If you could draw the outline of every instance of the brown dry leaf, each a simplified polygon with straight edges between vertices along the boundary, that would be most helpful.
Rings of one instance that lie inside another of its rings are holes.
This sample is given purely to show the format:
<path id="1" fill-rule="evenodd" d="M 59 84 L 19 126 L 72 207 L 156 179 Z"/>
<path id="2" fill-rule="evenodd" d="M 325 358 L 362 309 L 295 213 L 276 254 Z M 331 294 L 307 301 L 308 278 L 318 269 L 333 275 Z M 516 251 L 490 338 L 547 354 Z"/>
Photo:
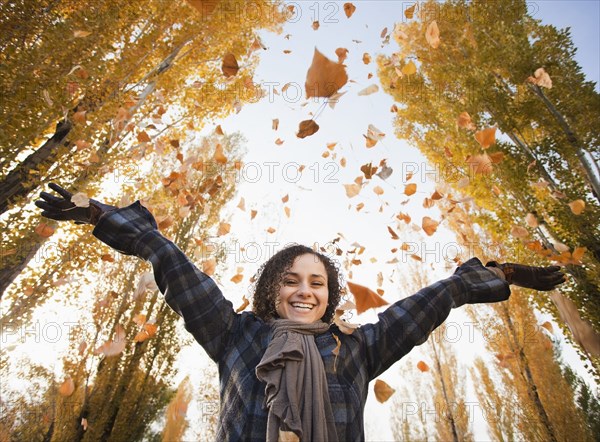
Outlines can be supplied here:
<path id="1" fill-rule="evenodd" d="M 503 161 L 504 153 L 499 151 L 497 152 L 489 153 L 489 155 L 488 155 L 492 164 L 498 164 Z"/>
<path id="2" fill-rule="evenodd" d="M 284 144 L 284 140 L 281 140 L 281 138 L 278 138 L 275 140 L 275 144 L 279 146 L 283 144 Z"/>
<path id="3" fill-rule="evenodd" d="M 525 238 L 529 236 L 529 231 L 525 228 L 520 226 L 514 225 L 513 225 L 511 229 L 511 235 L 517 238 Z"/>
<path id="4" fill-rule="evenodd" d="M 417 367 L 421 372 L 425 372 L 429 371 L 430 368 L 429 367 L 424 361 L 420 361 L 417 363 Z"/>
<path id="5" fill-rule="evenodd" d="M 483 149 L 487 149 L 496 142 L 495 134 L 496 134 L 497 127 L 496 126 L 484 129 L 475 133 L 474 136 Z"/>
<path id="6" fill-rule="evenodd" d="M 379 87 L 375 84 L 373 84 L 361 90 L 356 94 L 359 96 L 365 96 L 370 95 L 379 91 Z"/>
<path id="7" fill-rule="evenodd" d="M 155 336 L 157 329 L 157 325 L 153 323 L 145 323 L 142 330 L 136 334 L 134 338 L 134 342 L 139 343 L 143 342 L 148 339 L 154 336 Z"/>
<path id="8" fill-rule="evenodd" d="M 24 295 L 29 296 L 33 294 L 34 292 L 34 288 L 31 286 L 26 286 L 23 291 Z"/>
<path id="9" fill-rule="evenodd" d="M 589 321 L 582 319 L 573 301 L 565 297 L 557 291 L 551 291 L 550 296 L 557 308 L 561 319 L 566 323 L 570 330 L 575 341 L 581 346 L 592 356 L 600 356 L 600 335 L 594 329 Z"/>
<path id="10" fill-rule="evenodd" d="M 77 207 L 87 208 L 90 205 L 89 198 L 86 194 L 82 192 L 79 192 L 71 196 L 71 202 Z"/>
<path id="11" fill-rule="evenodd" d="M 104 254 L 102 255 L 101 256 L 101 260 L 107 262 L 113 262 L 115 261 L 111 254 Z"/>
<path id="12" fill-rule="evenodd" d="M 380 186 L 376 186 L 373 190 L 373 192 L 380 196 L 381 195 L 385 192 L 384 191 Z"/>
<path id="13" fill-rule="evenodd" d="M 487 154 L 476 154 L 468 157 L 466 161 L 472 172 L 476 174 L 481 174 L 485 175 L 490 174 L 493 170 L 492 162 Z M 469 182 L 469 178 L 465 177 L 458 181 L 457 187 L 460 188 L 461 181 L 466 180 L 465 187 Z"/>
<path id="14" fill-rule="evenodd" d="M 284 206 L 284 210 L 286 217 L 290 218 L 291 214 L 291 211 L 289 207 L 288 206 Z"/>
<path id="15" fill-rule="evenodd" d="M 108 357 L 115 356 L 119 354 L 125 349 L 126 343 L 125 339 L 126 335 L 124 329 L 119 323 L 115 328 L 115 338 L 111 341 L 107 341 L 94 351 L 96 355 L 101 353 Z"/>
<path id="16" fill-rule="evenodd" d="M 155 218 L 157 219 L 158 225 L 159 230 L 164 230 L 173 225 L 174 221 L 174 220 L 171 215 L 166 215 L 164 216 Z"/>
<path id="17" fill-rule="evenodd" d="M 417 3 L 415 3 L 415 4 L 405 9 L 404 12 L 405 17 L 410 20 L 411 19 L 413 18 L 416 6 L 417 6 Z"/>
<path id="18" fill-rule="evenodd" d="M 318 30 L 320 26 L 319 21 L 314 21 L 312 24 L 312 29 L 316 31 L 317 30 Z"/>
<path id="19" fill-rule="evenodd" d="M 349 199 L 359 194 L 361 187 L 359 184 L 354 183 L 352 184 L 344 184 L 346 195 Z"/>
<path id="20" fill-rule="evenodd" d="M 147 319 L 145 314 L 143 314 L 139 313 L 134 316 L 132 320 L 133 320 L 133 322 L 139 326 L 143 325 L 146 321 Z"/>
<path id="21" fill-rule="evenodd" d="M 227 163 L 227 157 L 224 155 L 223 150 L 221 144 L 217 144 L 216 148 L 215 146 L 215 151 L 213 156 L 213 160 L 220 164 L 224 164 Z"/>
<path id="22" fill-rule="evenodd" d="M 381 380 L 377 379 L 374 385 L 374 391 L 376 399 L 381 403 L 385 402 L 395 393 L 395 389 L 391 388 L 388 384 Z"/>
<path id="23" fill-rule="evenodd" d="M 275 228 L 271 227 L 267 228 L 266 230 L 269 234 L 273 234 L 276 230 Z"/>
<path id="24" fill-rule="evenodd" d="M 541 87 L 544 87 L 549 89 L 552 88 L 552 81 L 550 77 L 546 71 L 542 68 L 538 68 L 535 72 L 533 77 L 528 77 L 527 81 L 528 81 Z"/>
<path id="25" fill-rule="evenodd" d="M 221 125 L 217 125 L 215 129 L 215 133 L 218 135 L 224 135 L 223 129 L 222 129 Z"/>
<path id="26" fill-rule="evenodd" d="M 137 134 L 137 138 L 138 142 L 142 143 L 147 142 L 151 142 L 151 138 L 149 136 L 145 131 L 142 131 Z"/>
<path id="27" fill-rule="evenodd" d="M 395 217 L 398 218 L 398 219 L 403 221 L 407 224 L 409 224 L 411 222 L 411 218 L 409 215 L 402 212 L 401 212 Z"/>
<path id="28" fill-rule="evenodd" d="M 252 209 L 250 213 L 251 219 L 254 219 L 257 214 L 257 210 Z"/>
<path id="29" fill-rule="evenodd" d="M 75 144 L 77 148 L 77 151 L 81 151 L 89 148 L 93 145 L 92 144 L 84 140 L 80 139 L 81 140 L 77 140 Z"/>
<path id="30" fill-rule="evenodd" d="M 93 33 L 89 31 L 79 30 L 75 30 L 73 33 L 74 38 L 84 38 L 92 34 Z"/>
<path id="31" fill-rule="evenodd" d="M 87 343 L 85 340 L 81 340 L 78 347 L 78 355 L 82 356 L 87 347 Z"/>
<path id="32" fill-rule="evenodd" d="M 239 273 L 235 275 L 229 280 L 232 282 L 236 284 L 240 283 L 243 279 L 243 274 Z"/>
<path id="33" fill-rule="evenodd" d="M 399 238 L 399 236 L 397 234 L 391 227 L 387 226 L 387 228 L 393 240 L 398 240 Z"/>
<path id="34" fill-rule="evenodd" d="M 422 220 L 422 228 L 428 236 L 432 236 L 436 231 L 440 223 L 436 221 L 427 216 L 424 216 Z"/>
<path id="35" fill-rule="evenodd" d="M 471 119 L 470 115 L 466 112 L 462 112 L 459 116 L 457 120 L 457 125 L 462 128 L 464 128 L 468 130 L 475 130 L 476 128 L 474 124 Z"/>
<path id="36" fill-rule="evenodd" d="M 585 208 L 585 203 L 583 200 L 579 199 L 568 203 L 568 204 L 573 214 L 578 215 L 582 213 Z"/>
<path id="37" fill-rule="evenodd" d="M 242 304 L 236 309 L 236 313 L 239 313 L 246 309 L 250 304 L 249 300 L 245 297 L 247 296 L 243 296 L 242 300 Z"/>
<path id="38" fill-rule="evenodd" d="M 341 64 L 347 57 L 348 51 L 349 53 L 348 49 L 344 48 L 337 48 L 335 52 L 338 57 L 338 63 Z"/>
<path id="39" fill-rule="evenodd" d="M 439 29 L 435 20 L 428 25 L 426 32 L 426 39 L 428 43 L 431 47 L 435 49 L 436 48 L 440 45 Z"/>
<path id="40" fill-rule="evenodd" d="M 73 121 L 77 123 L 84 124 L 86 123 L 86 115 L 87 111 L 83 110 L 84 111 L 79 111 L 74 113 L 72 117 Z"/>
<path id="41" fill-rule="evenodd" d="M 276 131 L 277 130 L 278 130 L 279 123 L 279 119 L 277 118 L 272 120 L 272 129 Z"/>
<path id="42" fill-rule="evenodd" d="M 546 321 L 540 326 L 542 327 L 549 331 L 551 333 L 553 333 L 553 328 L 552 324 L 548 321 Z"/>
<path id="43" fill-rule="evenodd" d="M 229 233 L 231 228 L 231 224 L 229 223 L 224 222 L 220 222 L 217 232 L 217 236 L 221 236 L 225 235 Z"/>
<path id="44" fill-rule="evenodd" d="M 356 9 L 355 5 L 349 2 L 343 4 L 344 11 L 348 19 L 349 18 L 354 14 L 354 13 Z"/>
<path id="45" fill-rule="evenodd" d="M 357 313 L 360 314 L 371 308 L 374 308 L 389 304 L 389 303 L 376 293 L 368 288 L 358 284 L 353 283 L 348 280 L 347 284 L 351 293 L 352 293 L 355 299 L 355 302 Z"/>
<path id="46" fill-rule="evenodd" d="M 525 218 L 525 220 L 528 226 L 532 228 L 534 228 L 538 227 L 538 221 L 535 215 L 531 213 L 528 213 Z"/>
<path id="47" fill-rule="evenodd" d="M 233 53 L 227 53 L 223 58 L 222 62 L 221 69 L 226 78 L 237 75 L 239 68 L 237 61 Z"/>
<path id="48" fill-rule="evenodd" d="M 34 229 L 35 233 L 41 237 L 46 238 L 50 237 L 55 231 L 54 227 L 51 226 L 43 222 L 41 222 Z"/>
<path id="49" fill-rule="evenodd" d="M 75 389 L 74 381 L 69 377 L 67 377 L 63 382 L 58 389 L 58 393 L 62 396 L 67 397 L 72 395 Z"/>
<path id="50" fill-rule="evenodd" d="M 363 55 L 362 60 L 365 65 L 368 65 L 371 61 L 371 57 L 369 53 L 365 52 Z"/>
<path id="51" fill-rule="evenodd" d="M 308 70 L 305 84 L 306 98 L 317 97 L 329 97 L 336 93 L 340 88 L 346 84 L 348 80 L 348 76 L 344 65 L 331 61 L 315 48 L 312 64 Z"/>
<path id="52" fill-rule="evenodd" d="M 282 203 L 287 203 L 289 200 L 289 194 L 287 194 L 281 198 Z"/>
<path id="53" fill-rule="evenodd" d="M 311 136 L 319 130 L 319 126 L 315 121 L 311 119 L 312 120 L 305 120 L 300 122 L 299 126 L 299 130 L 297 134 L 296 133 L 297 137 L 302 139 L 306 137 Z"/>
<path id="54" fill-rule="evenodd" d="M 211 276 L 214 274 L 216 267 L 216 258 L 212 257 L 214 258 L 210 258 L 202 263 L 202 272 L 203 272 L 209 276 Z"/>
<path id="55" fill-rule="evenodd" d="M 333 142 L 331 143 L 327 143 L 326 145 L 327 149 L 332 150 L 334 149 L 337 144 L 337 142 Z"/>
<path id="56" fill-rule="evenodd" d="M 412 183 L 405 185 L 404 193 L 405 195 L 410 196 L 416 193 L 417 185 L 418 184 Z"/>

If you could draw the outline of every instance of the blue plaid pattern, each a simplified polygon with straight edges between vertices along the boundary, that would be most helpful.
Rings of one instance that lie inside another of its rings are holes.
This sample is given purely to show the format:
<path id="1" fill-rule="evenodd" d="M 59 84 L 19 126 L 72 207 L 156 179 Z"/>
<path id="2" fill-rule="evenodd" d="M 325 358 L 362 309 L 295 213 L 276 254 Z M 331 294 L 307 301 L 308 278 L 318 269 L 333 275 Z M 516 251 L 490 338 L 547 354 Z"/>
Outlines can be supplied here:
<path id="1" fill-rule="evenodd" d="M 265 441 L 267 416 L 264 386 L 256 377 L 255 370 L 269 343 L 269 326 L 251 312 L 235 313 L 232 303 L 227 300 L 211 278 L 197 269 L 178 247 L 159 233 L 153 215 L 138 202 L 102 216 L 93 233 L 97 238 L 124 254 L 139 256 L 152 264 L 156 281 L 169 306 L 184 318 L 186 328 L 219 366 L 221 405 L 217 440 L 238 441 Z M 338 438 L 342 441 L 364 440 L 363 411 L 368 392 L 368 384 L 417 345 L 424 343 L 431 332 L 445 320 L 451 309 L 467 303 L 494 302 L 508 299 L 510 292 L 509 285 L 484 267 L 478 259 L 474 258 L 461 265 L 452 276 L 429 286 L 409 297 L 397 302 L 378 315 L 379 322 L 362 326 L 351 335 L 342 334 L 336 325 L 331 325 L 328 332 L 314 337 L 323 360 Z M 332 351 L 337 347 L 333 334 L 342 342 L 337 359 Z"/>

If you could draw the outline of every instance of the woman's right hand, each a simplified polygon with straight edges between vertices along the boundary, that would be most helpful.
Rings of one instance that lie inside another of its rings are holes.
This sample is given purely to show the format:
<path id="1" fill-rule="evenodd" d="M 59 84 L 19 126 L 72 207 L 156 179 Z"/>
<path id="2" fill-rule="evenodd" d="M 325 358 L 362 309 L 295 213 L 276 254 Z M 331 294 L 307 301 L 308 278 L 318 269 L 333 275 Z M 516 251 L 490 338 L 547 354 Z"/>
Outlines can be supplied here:
<path id="1" fill-rule="evenodd" d="M 95 225 L 104 213 L 117 209 L 117 207 L 101 203 L 90 198 L 88 207 L 77 207 L 71 200 L 72 194 L 57 184 L 50 183 L 49 187 L 60 195 L 60 198 L 49 193 L 43 192 L 40 193 L 41 200 L 35 201 L 35 205 L 43 210 L 41 215 L 48 218 L 56 220 L 71 220 L 78 224 L 90 224 Z"/>

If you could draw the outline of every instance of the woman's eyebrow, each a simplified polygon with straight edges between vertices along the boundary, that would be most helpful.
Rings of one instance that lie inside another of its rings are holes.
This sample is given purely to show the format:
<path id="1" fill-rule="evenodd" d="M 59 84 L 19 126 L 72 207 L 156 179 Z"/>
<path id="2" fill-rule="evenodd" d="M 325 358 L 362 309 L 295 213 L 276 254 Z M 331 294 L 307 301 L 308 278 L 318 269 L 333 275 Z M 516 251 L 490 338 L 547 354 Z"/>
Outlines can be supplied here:
<path id="1" fill-rule="evenodd" d="M 285 271 L 284 276 L 292 276 L 299 277 L 299 274 L 294 272 L 286 272 Z M 309 276 L 314 277 L 319 277 L 325 279 L 324 275 L 320 274 L 312 274 Z"/>

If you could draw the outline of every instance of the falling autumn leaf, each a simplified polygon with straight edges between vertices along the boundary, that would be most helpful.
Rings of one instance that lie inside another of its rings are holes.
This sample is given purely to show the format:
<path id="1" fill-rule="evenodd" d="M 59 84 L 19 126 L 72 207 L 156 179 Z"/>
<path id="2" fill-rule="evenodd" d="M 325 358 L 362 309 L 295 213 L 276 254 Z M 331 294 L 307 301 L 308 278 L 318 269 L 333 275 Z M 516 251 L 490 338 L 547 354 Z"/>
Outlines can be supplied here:
<path id="1" fill-rule="evenodd" d="M 51 226 L 43 222 L 41 222 L 34 229 L 35 233 L 41 237 L 46 238 L 50 237 L 55 231 L 55 229 Z"/>
<path id="2" fill-rule="evenodd" d="M 425 372 L 429 371 L 430 368 L 429 367 L 424 361 L 420 361 L 417 363 L 417 367 L 421 372 Z"/>
<path id="3" fill-rule="evenodd" d="M 74 38 L 84 38 L 92 34 L 92 32 L 81 30 L 75 30 L 73 33 Z"/>
<path id="4" fill-rule="evenodd" d="M 374 385 L 374 391 L 376 399 L 381 403 L 385 402 L 395 393 L 395 389 L 391 388 L 388 384 L 381 380 L 377 379 Z"/>
<path id="5" fill-rule="evenodd" d="M 417 3 L 415 3 L 415 4 L 409 7 L 404 10 L 404 14 L 407 19 L 412 19 L 414 15 L 415 9 L 417 7 Z"/>
<path id="6" fill-rule="evenodd" d="M 350 335 L 361 325 L 357 324 L 350 323 L 342 319 L 341 317 L 344 313 L 344 309 L 337 309 L 335 313 L 334 320 L 334 324 L 337 325 L 341 332 L 345 334 Z"/>
<path id="7" fill-rule="evenodd" d="M 343 63 L 343 62 L 347 57 L 348 51 L 349 53 L 348 49 L 344 48 L 337 48 L 335 52 L 338 57 L 338 63 Z"/>
<path id="8" fill-rule="evenodd" d="M 414 183 L 410 183 L 405 186 L 404 193 L 405 195 L 410 196 L 416 193 L 417 186 L 418 185 Z"/>
<path id="9" fill-rule="evenodd" d="M 549 293 L 550 297 L 556 306 L 562 320 L 566 323 L 572 334 L 575 341 L 587 351 L 591 356 L 600 356 L 600 335 L 594 329 L 589 321 L 582 319 L 574 302 L 564 296 L 556 290 Z"/>
<path id="10" fill-rule="evenodd" d="M 349 2 L 345 3 L 344 2 L 343 8 L 347 18 L 350 18 L 354 13 L 356 9 L 355 5 Z"/>
<path id="11" fill-rule="evenodd" d="M 440 43 L 440 36 L 439 29 L 435 20 L 428 25 L 426 32 L 426 39 L 429 45 L 434 49 L 438 47 Z"/>
<path id="12" fill-rule="evenodd" d="M 90 205 L 89 197 L 83 192 L 79 192 L 71 196 L 71 201 L 76 207 L 80 207 L 85 208 L 89 207 Z"/>
<path id="13" fill-rule="evenodd" d="M 276 131 L 277 130 L 278 130 L 279 123 L 279 119 L 273 119 L 272 122 L 272 129 Z"/>
<path id="14" fill-rule="evenodd" d="M 474 136 L 483 149 L 487 149 L 496 142 L 495 136 L 497 127 L 493 127 L 487 128 L 480 131 L 476 132 Z"/>
<path id="15" fill-rule="evenodd" d="M 316 31 L 317 30 L 318 30 L 320 26 L 319 21 L 314 21 L 312 24 L 312 29 Z"/>
<path id="16" fill-rule="evenodd" d="M 352 293 L 355 299 L 355 302 L 357 313 L 360 314 L 371 308 L 374 308 L 389 304 L 389 303 L 376 293 L 368 288 L 358 284 L 353 283 L 348 280 L 347 284 L 351 293 Z"/>
<path id="17" fill-rule="evenodd" d="M 272 234 L 277 230 L 274 227 L 270 227 L 265 230 L 270 234 Z"/>
<path id="18" fill-rule="evenodd" d="M 538 227 L 538 221 L 535 215 L 531 213 L 528 213 L 525 218 L 525 220 L 528 226 L 534 228 Z"/>
<path id="19" fill-rule="evenodd" d="M 397 234 L 391 227 L 387 226 L 388 231 L 390 234 L 393 240 L 398 240 L 399 238 L 399 236 Z"/>
<path id="20" fill-rule="evenodd" d="M 511 229 L 511 235 L 517 238 L 525 238 L 530 235 L 529 234 L 528 230 L 525 228 L 517 225 L 513 225 Z"/>
<path id="21" fill-rule="evenodd" d="M 351 198 L 359 194 L 361 187 L 359 184 L 353 183 L 351 184 L 344 184 L 347 198 Z"/>
<path id="22" fill-rule="evenodd" d="M 436 231 L 438 226 L 439 226 L 439 222 L 435 221 L 429 217 L 425 216 L 422 219 L 422 228 L 428 236 L 432 236 Z"/>
<path id="23" fill-rule="evenodd" d="M 379 87 L 375 84 L 373 84 L 359 91 L 358 94 L 359 96 L 363 96 L 370 95 L 379 91 Z"/>
<path id="24" fill-rule="evenodd" d="M 246 309 L 249 305 L 250 303 L 246 296 L 243 296 L 242 301 L 243 301 L 241 305 L 236 309 L 236 313 L 239 313 Z"/>
<path id="25" fill-rule="evenodd" d="M 466 112 L 462 112 L 459 116 L 457 120 L 457 125 L 462 128 L 464 128 L 468 130 L 475 130 L 476 128 L 474 124 L 471 119 L 470 115 Z"/>
<path id="26" fill-rule="evenodd" d="M 239 67 L 237 61 L 233 53 L 227 53 L 223 58 L 221 68 L 222 72 L 226 78 L 234 76 L 238 73 Z"/>
<path id="27" fill-rule="evenodd" d="M 220 222 L 219 225 L 217 232 L 217 236 L 222 236 L 227 234 L 230 232 L 231 224 L 224 222 Z"/>
<path id="28" fill-rule="evenodd" d="M 583 200 L 579 199 L 568 203 L 568 204 L 573 214 L 578 215 L 579 215 L 584 211 L 585 207 L 585 203 Z"/>
<path id="29" fill-rule="evenodd" d="M 408 75 L 409 76 L 414 74 L 417 72 L 417 68 L 414 62 L 412 60 L 402 67 L 401 71 L 404 75 Z"/>
<path id="30" fill-rule="evenodd" d="M 73 382 L 72 378 L 68 377 L 63 382 L 58 389 L 59 394 L 62 396 L 67 397 L 72 395 L 75 389 L 74 380 Z"/>
<path id="31" fill-rule="evenodd" d="M 86 115 L 87 111 L 83 110 L 84 111 L 79 111 L 74 113 L 72 118 L 74 122 L 82 124 L 85 124 L 86 122 Z"/>
<path id="32" fill-rule="evenodd" d="M 139 343 L 141 343 L 152 337 L 156 334 L 157 329 L 157 325 L 156 324 L 147 322 L 143 326 L 142 330 L 136 334 L 134 338 L 134 342 Z"/>
<path id="33" fill-rule="evenodd" d="M 302 139 L 312 135 L 319 130 L 319 126 L 315 121 L 311 119 L 312 120 L 305 120 L 300 122 L 299 126 L 299 130 L 297 134 L 296 133 L 297 137 Z"/>
<path id="34" fill-rule="evenodd" d="M 490 174 L 493 170 L 492 162 L 487 154 L 478 154 L 469 156 L 466 161 L 471 171 L 476 174 L 484 174 L 482 175 Z M 462 180 L 467 179 L 466 184 L 468 184 L 468 177 L 465 177 L 458 181 L 457 187 Z"/>
<path id="35" fill-rule="evenodd" d="M 226 164 L 227 162 L 227 157 L 224 155 L 223 150 L 221 144 L 217 144 L 215 148 L 215 151 L 213 156 L 213 160 L 217 162 L 219 164 Z"/>
<path id="36" fill-rule="evenodd" d="M 284 144 L 284 140 L 281 140 L 281 138 L 278 138 L 275 140 L 275 144 L 279 146 L 283 144 Z"/>
<path id="37" fill-rule="evenodd" d="M 331 61 L 315 48 L 312 63 L 307 72 L 305 84 L 306 98 L 317 97 L 329 97 L 336 93 L 340 88 L 346 84 L 348 80 L 348 76 L 344 65 Z"/>
<path id="38" fill-rule="evenodd" d="M 108 357 L 117 355 L 121 353 L 125 349 L 126 343 L 125 339 L 126 335 L 124 329 L 119 323 L 115 328 L 115 336 L 114 340 L 107 341 L 95 350 L 93 354 L 103 354 Z"/>
<path id="39" fill-rule="evenodd" d="M 527 81 L 538 86 L 548 88 L 548 89 L 552 88 L 552 81 L 550 77 L 546 71 L 542 68 L 538 68 L 535 72 L 533 77 L 528 77 Z"/>
<path id="40" fill-rule="evenodd" d="M 214 273 L 216 268 L 216 260 L 213 256 L 213 258 L 210 258 L 202 263 L 202 272 L 211 277 Z"/>
<path id="41" fill-rule="evenodd" d="M 365 65 L 367 65 L 371 62 L 371 58 L 370 54 L 365 52 L 363 55 L 362 60 Z"/>

